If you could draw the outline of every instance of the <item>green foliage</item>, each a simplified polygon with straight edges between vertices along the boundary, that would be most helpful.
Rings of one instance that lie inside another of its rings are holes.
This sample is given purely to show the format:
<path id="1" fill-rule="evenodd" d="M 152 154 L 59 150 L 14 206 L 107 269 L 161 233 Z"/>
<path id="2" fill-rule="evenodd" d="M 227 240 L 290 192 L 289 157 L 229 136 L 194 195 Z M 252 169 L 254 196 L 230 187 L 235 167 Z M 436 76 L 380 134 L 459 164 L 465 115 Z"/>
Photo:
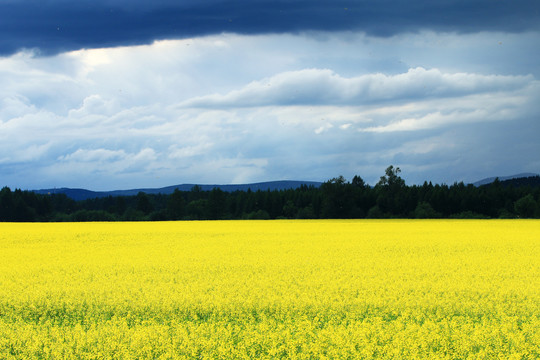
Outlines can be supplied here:
<path id="1" fill-rule="evenodd" d="M 284 206 L 283 207 L 283 215 L 287 218 L 291 219 L 295 218 L 298 210 L 296 206 L 294 204 L 292 200 L 288 200 Z"/>
<path id="2" fill-rule="evenodd" d="M 440 218 L 441 214 L 434 210 L 432 206 L 429 203 L 425 202 L 420 202 L 417 206 L 414 212 L 414 218 L 420 219 L 433 218 Z"/>
<path id="3" fill-rule="evenodd" d="M 69 217 L 70 221 L 80 222 L 95 221 L 114 221 L 118 220 L 114 215 L 106 211 L 102 210 L 78 210 Z"/>
<path id="4" fill-rule="evenodd" d="M 137 205 L 136 209 L 141 212 L 145 214 L 145 215 L 150 213 L 153 209 L 153 207 L 146 193 L 140 192 L 136 195 L 137 201 Z"/>
<path id="5" fill-rule="evenodd" d="M 405 183 L 403 179 L 398 174 L 402 172 L 399 167 L 394 168 L 391 164 L 385 171 L 385 175 L 381 177 L 377 184 L 378 186 L 387 187 L 393 189 L 398 189 L 404 187 Z"/>
<path id="6" fill-rule="evenodd" d="M 214 188 L 208 195 L 208 200 L 207 207 L 208 217 L 213 220 L 222 219 L 225 217 L 226 207 L 225 208 L 226 202 L 226 196 L 224 192 L 218 188 Z"/>
<path id="7" fill-rule="evenodd" d="M 176 189 L 169 197 L 167 201 L 167 207 L 168 217 L 174 220 L 178 220 L 182 219 L 185 214 L 185 202 L 183 193 Z"/>
<path id="8" fill-rule="evenodd" d="M 369 209 L 369 210 L 367 214 L 367 218 L 372 219 L 377 219 L 385 218 L 389 217 L 385 214 L 383 212 L 379 207 L 379 206 L 376 205 Z"/>
<path id="9" fill-rule="evenodd" d="M 317 217 L 313 208 L 310 204 L 309 206 L 307 206 L 298 210 L 296 217 L 298 219 L 316 219 Z"/>
<path id="10" fill-rule="evenodd" d="M 537 206 L 536 202 L 531 194 L 528 194 L 519 199 L 515 203 L 515 210 L 519 217 L 526 218 L 533 218 L 536 212 Z"/>
<path id="11" fill-rule="evenodd" d="M 455 214 L 451 215 L 450 218 L 455 219 L 487 219 L 490 218 L 485 215 L 478 213 L 473 212 L 473 211 L 468 210 Z"/>
<path id="12" fill-rule="evenodd" d="M 187 206 L 188 219 L 193 220 L 199 220 L 208 219 L 208 200 L 206 199 L 198 199 L 190 202 Z"/>
<path id="13" fill-rule="evenodd" d="M 269 220 L 270 218 L 270 216 L 268 212 L 264 210 L 258 210 L 256 211 L 246 215 L 245 219 L 250 220 Z"/>

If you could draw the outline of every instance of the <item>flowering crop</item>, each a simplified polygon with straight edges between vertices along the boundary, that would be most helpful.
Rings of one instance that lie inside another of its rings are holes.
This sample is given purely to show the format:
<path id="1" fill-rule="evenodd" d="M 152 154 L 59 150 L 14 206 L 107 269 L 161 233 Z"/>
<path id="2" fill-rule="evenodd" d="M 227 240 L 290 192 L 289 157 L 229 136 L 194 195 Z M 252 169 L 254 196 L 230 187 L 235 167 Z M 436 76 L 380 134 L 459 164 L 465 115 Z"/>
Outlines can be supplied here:
<path id="1" fill-rule="evenodd" d="M 0 224 L 0 359 L 400 359 L 540 359 L 540 221 L 492 220 L 487 221 L 327 220 L 323 221 L 225 221 L 122 223 Z"/>

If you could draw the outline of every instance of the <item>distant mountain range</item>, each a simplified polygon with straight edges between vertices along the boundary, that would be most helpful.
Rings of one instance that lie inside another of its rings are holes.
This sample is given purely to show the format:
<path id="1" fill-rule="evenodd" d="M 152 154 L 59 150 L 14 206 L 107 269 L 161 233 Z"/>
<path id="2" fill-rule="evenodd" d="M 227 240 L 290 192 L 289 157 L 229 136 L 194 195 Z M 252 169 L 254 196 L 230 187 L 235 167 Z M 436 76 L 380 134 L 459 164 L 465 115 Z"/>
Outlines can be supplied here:
<path id="1" fill-rule="evenodd" d="M 473 183 L 473 185 L 478 186 L 486 185 L 496 181 L 494 180 L 498 178 L 500 182 L 505 181 L 513 180 L 515 179 L 532 178 L 540 176 L 539 174 L 531 173 L 521 173 L 514 175 L 508 176 L 492 177 L 483 179 Z"/>
<path id="2" fill-rule="evenodd" d="M 189 191 L 195 186 L 199 186 L 202 191 L 210 191 L 215 188 L 218 188 L 225 192 L 246 191 L 249 189 L 252 191 L 282 190 L 295 189 L 301 187 L 302 185 L 320 187 L 321 182 L 305 181 L 291 181 L 285 180 L 283 181 L 275 181 L 244 184 L 220 185 L 211 185 L 183 184 L 170 186 L 159 188 L 145 188 L 124 190 L 104 191 L 93 191 L 84 189 L 62 188 L 47 189 L 33 190 L 33 192 L 40 194 L 64 194 L 76 201 L 111 196 L 132 196 L 142 192 L 149 194 L 172 194 L 176 188 L 181 191 Z"/>

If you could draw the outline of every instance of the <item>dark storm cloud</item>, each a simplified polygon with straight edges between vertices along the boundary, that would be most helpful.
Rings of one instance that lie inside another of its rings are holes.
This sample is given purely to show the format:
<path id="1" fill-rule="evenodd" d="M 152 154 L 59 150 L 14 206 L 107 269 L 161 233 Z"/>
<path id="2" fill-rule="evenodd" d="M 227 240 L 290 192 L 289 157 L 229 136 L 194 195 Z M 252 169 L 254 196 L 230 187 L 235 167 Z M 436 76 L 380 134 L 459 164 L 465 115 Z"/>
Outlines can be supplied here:
<path id="1" fill-rule="evenodd" d="M 7 55 L 24 48 L 38 49 L 43 55 L 84 48 L 106 47 L 149 43 L 159 39 L 182 38 L 226 32 L 246 34 L 280 33 L 310 31 L 336 31 L 351 30 L 362 31 L 375 36 L 389 36 L 403 32 L 425 30 L 464 32 L 493 31 L 517 32 L 540 29 L 540 2 L 536 0 L 495 1 L 491 0 L 419 0 L 415 1 L 395 0 L 252 0 L 234 1 L 230 0 L 138 1 L 113 0 L 79 1 L 53 0 L 0 0 L 0 55 Z"/>

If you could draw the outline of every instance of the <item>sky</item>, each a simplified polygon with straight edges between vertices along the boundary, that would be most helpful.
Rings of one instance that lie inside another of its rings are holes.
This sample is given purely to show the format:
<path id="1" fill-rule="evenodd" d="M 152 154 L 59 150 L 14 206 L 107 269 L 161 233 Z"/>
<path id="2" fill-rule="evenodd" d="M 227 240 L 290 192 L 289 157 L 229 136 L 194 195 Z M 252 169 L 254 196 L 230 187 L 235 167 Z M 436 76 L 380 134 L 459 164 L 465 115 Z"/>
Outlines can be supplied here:
<path id="1" fill-rule="evenodd" d="M 158 187 L 184 183 L 231 184 L 279 180 L 326 181 L 342 174 L 348 181 L 357 174 L 373 186 L 389 165 L 398 166 L 407 184 L 473 182 L 488 177 L 540 171 L 540 2 L 536 0 L 183 0 L 0 0 L 0 186 L 25 189 L 65 187 L 105 190 Z"/>

